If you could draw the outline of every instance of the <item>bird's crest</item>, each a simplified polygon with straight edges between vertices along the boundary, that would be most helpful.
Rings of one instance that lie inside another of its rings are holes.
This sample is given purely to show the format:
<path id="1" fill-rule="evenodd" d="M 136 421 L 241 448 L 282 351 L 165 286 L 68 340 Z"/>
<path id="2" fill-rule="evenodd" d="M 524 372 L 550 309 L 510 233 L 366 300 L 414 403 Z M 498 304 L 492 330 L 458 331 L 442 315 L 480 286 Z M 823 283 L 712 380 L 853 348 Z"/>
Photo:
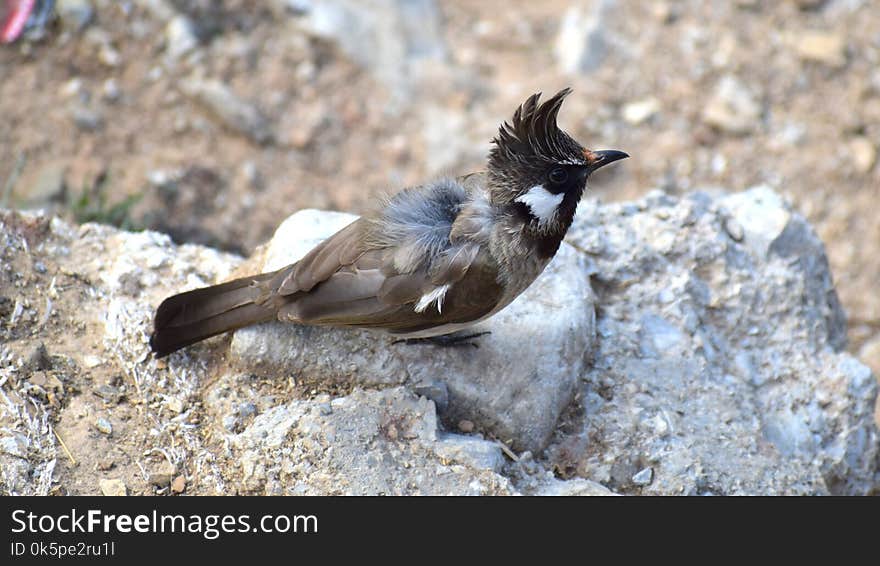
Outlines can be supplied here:
<path id="1" fill-rule="evenodd" d="M 490 161 L 495 162 L 525 161 L 537 158 L 558 163 L 584 164 L 584 148 L 557 126 L 558 113 L 565 98 L 572 92 L 570 88 L 565 88 L 539 105 L 540 93 L 533 94 L 515 111 L 512 122 L 505 122 L 501 125 L 498 135 L 493 139 L 494 146 L 490 155 Z"/>

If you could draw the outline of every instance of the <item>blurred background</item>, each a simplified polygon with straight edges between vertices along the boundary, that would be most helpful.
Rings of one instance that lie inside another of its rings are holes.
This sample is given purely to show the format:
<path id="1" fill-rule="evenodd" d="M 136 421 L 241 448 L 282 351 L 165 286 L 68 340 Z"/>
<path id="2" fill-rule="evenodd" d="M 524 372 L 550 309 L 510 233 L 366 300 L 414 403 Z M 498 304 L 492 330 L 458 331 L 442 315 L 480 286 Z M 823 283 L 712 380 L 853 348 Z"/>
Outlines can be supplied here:
<path id="1" fill-rule="evenodd" d="M 482 168 L 496 127 L 533 91 L 552 93 L 566 85 L 575 88 L 560 116 L 561 125 L 588 147 L 624 149 L 633 156 L 624 165 L 604 170 L 591 183 L 592 194 L 606 201 L 635 198 L 654 188 L 673 194 L 716 187 L 736 192 L 763 183 L 784 194 L 816 227 L 826 245 L 840 294 L 850 318 L 850 349 L 880 373 L 880 223 L 874 206 L 880 187 L 880 0 L 659 0 L 651 3 L 625 0 L 56 0 L 0 0 L 0 207 L 49 208 L 73 220 L 109 222 L 130 229 L 148 228 L 168 232 L 177 242 L 196 242 L 246 254 L 270 237 L 277 224 L 299 208 L 312 207 L 362 212 L 376 195 L 441 174 L 460 174 Z"/>

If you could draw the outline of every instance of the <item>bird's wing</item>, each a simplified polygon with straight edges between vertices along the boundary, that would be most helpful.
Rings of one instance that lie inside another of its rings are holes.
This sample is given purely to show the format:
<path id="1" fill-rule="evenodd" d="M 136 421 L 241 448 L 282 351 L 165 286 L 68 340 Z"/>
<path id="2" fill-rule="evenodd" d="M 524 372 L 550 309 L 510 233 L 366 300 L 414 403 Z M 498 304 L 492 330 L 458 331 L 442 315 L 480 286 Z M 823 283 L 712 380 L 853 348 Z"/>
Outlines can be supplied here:
<path id="1" fill-rule="evenodd" d="M 344 267 L 352 264 L 363 254 L 362 235 L 367 226 L 363 218 L 353 222 L 319 244 L 297 262 L 280 271 L 271 284 L 271 291 L 278 296 L 287 296 L 309 291 L 319 283 L 325 281 Z"/>
<path id="2" fill-rule="evenodd" d="M 497 280 L 498 268 L 490 255 L 475 244 L 453 247 L 443 253 L 423 269 L 410 273 L 396 272 L 390 249 L 373 250 L 363 253 L 349 265 L 341 266 L 325 280 L 315 285 L 310 291 L 293 295 L 279 310 L 278 319 L 309 324 L 384 328 L 397 332 L 413 332 L 452 323 L 464 323 L 477 320 L 492 312 L 501 300 L 503 289 Z"/>
<path id="3" fill-rule="evenodd" d="M 468 192 L 460 181 L 444 180 L 436 183 L 402 191 L 385 204 L 380 210 L 353 223 L 318 246 L 297 263 L 279 272 L 270 285 L 272 302 L 278 307 L 278 319 L 305 324 L 380 327 L 399 332 L 417 331 L 451 323 L 467 323 L 481 318 L 494 311 L 502 299 L 503 290 L 498 281 L 498 266 L 471 226 L 483 213 L 472 218 L 462 209 Z M 463 222 L 464 231 L 455 227 Z"/>
<path id="4" fill-rule="evenodd" d="M 410 273 L 395 272 L 389 250 L 375 250 L 366 252 L 350 265 L 342 267 L 307 293 L 299 294 L 280 309 L 279 319 L 310 324 L 384 328 L 396 332 L 413 332 L 452 323 L 465 323 L 477 320 L 492 312 L 501 300 L 503 290 L 497 279 L 497 267 L 489 254 L 477 244 L 452 248 L 439 256 L 424 269 Z"/>

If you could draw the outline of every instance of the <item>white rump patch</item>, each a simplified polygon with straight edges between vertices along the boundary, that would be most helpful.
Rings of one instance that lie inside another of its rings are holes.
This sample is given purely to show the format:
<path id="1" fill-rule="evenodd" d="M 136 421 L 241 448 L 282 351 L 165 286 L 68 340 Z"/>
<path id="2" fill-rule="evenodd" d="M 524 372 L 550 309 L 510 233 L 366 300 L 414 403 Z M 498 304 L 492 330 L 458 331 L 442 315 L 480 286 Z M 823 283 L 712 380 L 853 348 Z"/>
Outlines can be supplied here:
<path id="1" fill-rule="evenodd" d="M 529 207 L 532 213 L 538 220 L 541 226 L 546 225 L 554 219 L 557 213 L 559 205 L 563 202 L 564 193 L 554 194 L 545 189 L 543 185 L 537 185 L 532 187 L 525 193 L 516 198 L 515 201 L 524 203 Z"/>
<path id="2" fill-rule="evenodd" d="M 414 311 L 418 313 L 424 312 L 436 300 L 438 313 L 442 313 L 442 303 L 446 293 L 447 293 L 451 286 L 451 284 L 444 284 L 421 296 L 414 308 Z"/>

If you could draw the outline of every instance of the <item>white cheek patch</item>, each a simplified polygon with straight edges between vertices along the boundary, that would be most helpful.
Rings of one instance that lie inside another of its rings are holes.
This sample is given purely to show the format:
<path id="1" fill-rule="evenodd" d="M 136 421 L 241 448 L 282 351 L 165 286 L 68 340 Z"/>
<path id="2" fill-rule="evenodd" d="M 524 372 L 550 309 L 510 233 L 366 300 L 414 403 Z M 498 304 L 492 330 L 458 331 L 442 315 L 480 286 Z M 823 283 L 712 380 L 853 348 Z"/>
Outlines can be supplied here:
<path id="1" fill-rule="evenodd" d="M 559 206 L 562 202 L 564 197 L 564 193 L 554 194 L 545 189 L 543 185 L 537 185 L 532 187 L 524 194 L 516 198 L 515 201 L 525 203 L 530 209 L 532 214 L 538 219 L 539 225 L 544 225 L 550 222 L 555 218 Z"/>

